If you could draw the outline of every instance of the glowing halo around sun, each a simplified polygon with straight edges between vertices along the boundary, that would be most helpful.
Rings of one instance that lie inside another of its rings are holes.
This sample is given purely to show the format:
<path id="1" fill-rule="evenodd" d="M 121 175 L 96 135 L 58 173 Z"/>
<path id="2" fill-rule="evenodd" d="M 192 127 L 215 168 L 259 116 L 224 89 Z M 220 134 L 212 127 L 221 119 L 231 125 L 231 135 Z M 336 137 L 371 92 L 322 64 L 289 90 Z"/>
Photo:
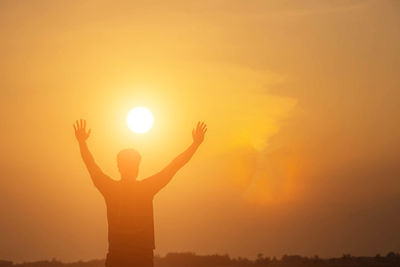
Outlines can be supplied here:
<path id="1" fill-rule="evenodd" d="M 134 108 L 129 112 L 126 120 L 129 128 L 134 132 L 140 134 L 146 133 L 147 132 L 152 128 L 153 124 L 154 121 L 153 116 L 149 109 L 145 108 L 147 107 L 139 106 L 141 107 L 136 107 Z"/>

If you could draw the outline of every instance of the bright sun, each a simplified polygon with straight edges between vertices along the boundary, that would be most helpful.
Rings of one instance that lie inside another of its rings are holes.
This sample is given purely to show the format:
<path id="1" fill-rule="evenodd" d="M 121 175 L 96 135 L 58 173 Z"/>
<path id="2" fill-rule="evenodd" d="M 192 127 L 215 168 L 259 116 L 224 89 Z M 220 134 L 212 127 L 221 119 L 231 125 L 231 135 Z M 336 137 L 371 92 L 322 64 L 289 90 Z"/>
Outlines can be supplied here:
<path id="1" fill-rule="evenodd" d="M 133 132 L 138 133 L 145 133 L 151 129 L 154 120 L 151 112 L 145 107 L 134 107 L 129 113 L 127 117 L 127 122 L 128 126 Z"/>

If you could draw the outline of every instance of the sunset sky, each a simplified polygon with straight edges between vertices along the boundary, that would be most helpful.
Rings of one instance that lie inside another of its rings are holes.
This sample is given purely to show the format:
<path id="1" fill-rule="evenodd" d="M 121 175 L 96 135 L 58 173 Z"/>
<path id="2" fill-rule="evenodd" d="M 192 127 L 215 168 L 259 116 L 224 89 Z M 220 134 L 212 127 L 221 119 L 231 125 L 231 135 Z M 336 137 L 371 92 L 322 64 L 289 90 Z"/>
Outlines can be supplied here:
<path id="1" fill-rule="evenodd" d="M 143 156 L 139 177 L 143 178 L 158 171 L 191 143 L 191 129 L 199 119 L 208 123 L 206 140 L 192 160 L 154 200 L 155 212 L 156 254 L 164 255 L 169 252 L 192 251 L 201 254 L 220 253 L 254 258 L 259 253 L 269 256 L 296 254 L 311 256 L 372 255 L 400 250 L 400 1 L 392 0 L 291 0 L 115 1 L 18 1 L 0 1 L 0 101 L 2 129 L 0 133 L 0 258 L 18 262 L 54 258 L 69 261 L 104 258 L 107 248 L 107 225 L 104 201 L 93 185 L 81 160 L 72 125 L 76 119 L 85 118 L 92 131 L 88 144 L 98 163 L 106 173 L 117 179 L 116 153 L 124 148 L 135 147 Z M 154 114 L 154 126 L 147 134 L 139 135 L 131 132 L 125 122 L 128 111 L 136 106 L 147 106 Z"/>

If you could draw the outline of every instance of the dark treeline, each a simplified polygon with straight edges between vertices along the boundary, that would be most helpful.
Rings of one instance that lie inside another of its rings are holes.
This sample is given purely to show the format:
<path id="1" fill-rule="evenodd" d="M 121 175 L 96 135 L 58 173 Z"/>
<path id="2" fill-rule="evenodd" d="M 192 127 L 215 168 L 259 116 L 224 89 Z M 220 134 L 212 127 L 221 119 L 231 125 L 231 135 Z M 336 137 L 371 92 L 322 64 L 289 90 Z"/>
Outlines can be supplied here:
<path id="1" fill-rule="evenodd" d="M 251 260 L 244 258 L 232 258 L 227 255 L 197 255 L 193 253 L 170 253 L 163 257 L 155 256 L 155 267 L 213 267 L 234 266 L 238 267 L 259 266 L 280 266 L 285 267 L 308 266 L 312 267 L 315 266 L 339 267 L 373 266 L 379 267 L 400 266 L 400 254 L 391 252 L 384 256 L 378 254 L 374 257 L 357 257 L 346 254 L 339 258 L 322 259 L 317 256 L 311 257 L 304 257 L 296 255 L 284 255 L 281 259 L 265 257 L 260 253 L 255 260 Z M 0 267 L 104 267 L 104 260 L 81 261 L 72 263 L 64 263 L 54 259 L 50 261 L 41 261 L 16 264 L 10 261 L 4 261 L 0 260 Z"/>

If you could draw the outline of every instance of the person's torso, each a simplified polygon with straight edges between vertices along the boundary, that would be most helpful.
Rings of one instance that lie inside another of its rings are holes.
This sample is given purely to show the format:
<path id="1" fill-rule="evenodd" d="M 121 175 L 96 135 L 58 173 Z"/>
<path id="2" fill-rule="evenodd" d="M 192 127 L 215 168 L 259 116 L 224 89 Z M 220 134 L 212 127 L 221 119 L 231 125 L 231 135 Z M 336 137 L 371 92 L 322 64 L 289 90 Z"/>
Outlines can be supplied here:
<path id="1" fill-rule="evenodd" d="M 116 182 L 114 187 L 105 196 L 104 195 L 107 207 L 108 228 L 109 250 L 126 250 L 126 251 L 145 248 L 149 248 L 154 249 L 155 245 L 154 240 L 153 203 L 152 205 L 153 195 L 149 194 L 143 187 L 141 182 L 136 183 L 134 186 L 123 186 L 120 182 Z"/>

